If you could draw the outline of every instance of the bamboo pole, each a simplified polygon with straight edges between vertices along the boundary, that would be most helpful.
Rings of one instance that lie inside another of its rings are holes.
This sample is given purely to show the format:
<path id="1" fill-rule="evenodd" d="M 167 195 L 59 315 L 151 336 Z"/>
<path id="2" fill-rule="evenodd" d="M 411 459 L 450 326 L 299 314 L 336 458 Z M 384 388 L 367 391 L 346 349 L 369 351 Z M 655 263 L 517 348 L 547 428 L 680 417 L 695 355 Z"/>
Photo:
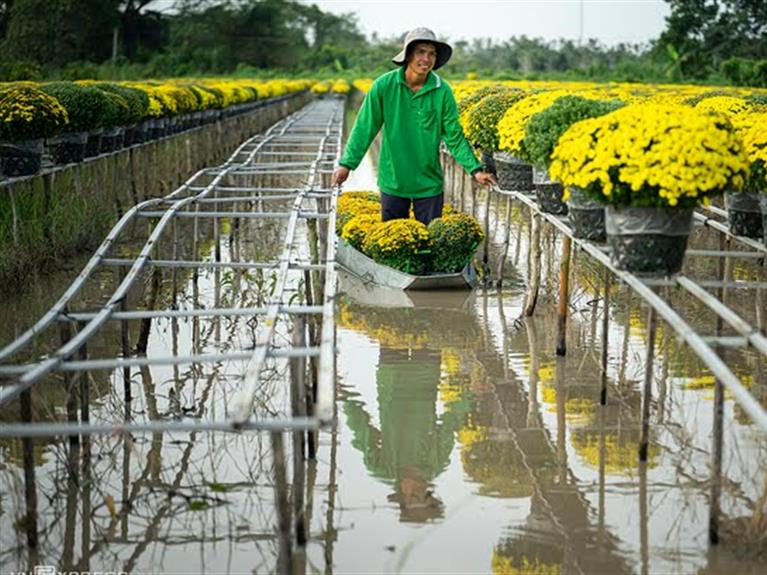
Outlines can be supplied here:
<path id="1" fill-rule="evenodd" d="M 643 393 L 641 431 L 639 450 L 639 458 L 642 463 L 647 461 L 649 445 L 649 424 L 651 401 L 655 344 L 657 327 L 657 314 L 654 307 L 650 307 L 648 314 L 648 326 Z"/>
<path id="2" fill-rule="evenodd" d="M 558 330 L 556 354 L 562 356 L 566 356 L 566 335 L 567 317 L 569 306 L 569 276 L 571 252 L 571 237 L 566 235 L 563 239 L 562 246 L 562 254 L 560 266 L 559 298 L 558 307 Z"/>
<path id="3" fill-rule="evenodd" d="M 604 286 L 602 328 L 601 368 L 600 395 L 600 405 L 605 406 L 607 403 L 607 390 L 609 347 L 609 311 L 611 274 L 609 269 L 605 268 L 604 273 Z"/>
<path id="4" fill-rule="evenodd" d="M 540 221 L 537 215 L 531 211 L 531 243 L 529 251 L 530 255 L 529 277 L 528 292 L 527 292 L 523 314 L 528 317 L 533 315 L 537 302 L 540 283 L 540 267 L 541 253 L 540 230 Z"/>

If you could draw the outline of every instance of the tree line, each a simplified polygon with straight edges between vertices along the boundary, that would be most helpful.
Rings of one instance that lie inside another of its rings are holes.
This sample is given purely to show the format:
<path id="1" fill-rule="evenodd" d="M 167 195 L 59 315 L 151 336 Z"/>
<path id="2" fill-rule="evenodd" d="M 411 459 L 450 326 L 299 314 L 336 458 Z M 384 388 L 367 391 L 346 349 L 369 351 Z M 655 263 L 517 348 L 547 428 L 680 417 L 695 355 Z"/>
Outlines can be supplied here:
<path id="1" fill-rule="evenodd" d="M 399 50 L 402 38 L 365 37 L 354 16 L 329 13 L 310 3 L 287 0 L 0 0 L 0 80 L 95 77 L 112 79 L 203 74 L 301 73 L 374 75 L 388 69 L 390 57 Z M 621 44 L 607 46 L 593 39 L 582 43 L 566 40 L 549 41 L 520 35 L 506 40 L 475 39 L 454 41 L 455 55 L 444 71 L 456 76 L 474 72 L 483 77 L 555 77 L 636 81 L 717 81 L 747 85 L 767 86 L 767 3 L 763 0 L 667 0 L 670 10 L 665 29 L 657 39 L 643 44 Z"/>

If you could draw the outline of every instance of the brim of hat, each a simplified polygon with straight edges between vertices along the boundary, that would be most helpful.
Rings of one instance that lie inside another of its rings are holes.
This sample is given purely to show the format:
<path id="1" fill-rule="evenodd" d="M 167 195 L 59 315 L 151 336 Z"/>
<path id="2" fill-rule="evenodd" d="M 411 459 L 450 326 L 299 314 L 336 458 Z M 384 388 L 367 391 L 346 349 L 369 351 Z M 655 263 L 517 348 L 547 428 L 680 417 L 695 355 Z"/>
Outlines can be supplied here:
<path id="1" fill-rule="evenodd" d="M 452 47 L 445 43 L 433 40 L 428 40 L 414 39 L 393 58 L 392 57 L 392 62 L 397 65 L 401 66 L 406 63 L 406 52 L 410 44 L 417 42 L 427 42 L 435 45 L 437 50 L 437 55 L 434 70 L 438 69 L 448 62 L 452 54 Z"/>

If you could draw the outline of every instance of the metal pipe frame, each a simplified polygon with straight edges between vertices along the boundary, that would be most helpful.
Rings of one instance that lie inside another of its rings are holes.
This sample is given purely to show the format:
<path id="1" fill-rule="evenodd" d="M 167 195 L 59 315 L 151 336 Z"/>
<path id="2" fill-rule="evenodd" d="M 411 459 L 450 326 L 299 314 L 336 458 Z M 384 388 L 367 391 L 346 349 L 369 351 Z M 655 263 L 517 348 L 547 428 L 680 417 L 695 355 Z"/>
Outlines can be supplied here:
<path id="1" fill-rule="evenodd" d="M 113 228 L 77 277 L 54 305 L 30 328 L 18 338 L 0 350 L 0 375 L 16 375 L 0 389 L 0 405 L 13 399 L 52 372 L 64 371 L 111 370 L 132 366 L 174 365 L 181 363 L 218 363 L 235 360 L 246 362 L 241 395 L 233 418 L 225 422 L 158 421 L 117 424 L 38 423 L 0 426 L 0 436 L 42 436 L 124 432 L 278 430 L 314 430 L 331 422 L 334 380 L 333 299 L 335 292 L 335 244 L 329 241 L 324 259 L 316 263 L 296 262 L 297 228 L 299 221 L 315 218 L 327 223 L 329 238 L 335 225 L 335 208 L 339 190 L 321 187 L 318 174 L 329 172 L 320 166 L 336 161 L 341 149 L 343 106 L 340 101 L 314 102 L 245 142 L 220 167 L 201 169 L 168 196 L 141 202 L 126 212 Z M 216 317 L 257 316 L 261 326 L 266 326 L 252 349 L 234 352 L 148 357 L 107 358 L 73 361 L 75 352 L 96 336 L 108 321 Z M 264 306 L 245 308 L 126 310 L 122 304 L 144 269 L 153 267 L 262 269 L 275 270 L 277 279 L 272 295 Z M 154 260 L 152 254 L 168 224 L 186 216 L 198 218 L 231 218 L 268 217 L 288 220 L 281 255 L 277 261 L 245 262 Z M 266 358 L 317 357 L 321 360 L 317 415 L 310 417 L 286 417 L 255 421 L 252 416 L 255 396 L 262 384 L 262 372 Z M 323 319 L 321 340 L 318 347 L 288 348 L 275 346 L 275 326 L 282 315 L 321 314 Z M 105 267 L 124 266 L 127 272 L 104 305 L 95 312 L 69 312 L 72 303 L 88 279 Z M 29 346 L 54 323 L 78 321 L 82 326 L 75 335 L 46 357 L 35 363 L 14 364 L 7 360 Z M 286 305 L 286 294 L 290 293 L 292 272 L 305 270 L 324 271 L 326 284 L 325 301 L 320 305 Z M 255 202 L 279 195 L 279 199 L 294 199 L 289 212 L 218 212 L 182 212 L 198 203 L 216 203 L 218 191 L 224 192 L 228 202 Z M 146 214 L 150 207 L 158 218 L 138 255 L 131 259 L 107 257 L 129 225 Z M 269 165 L 306 166 L 305 170 L 249 169 L 260 164 L 258 157 L 268 147 L 293 147 L 297 143 L 314 147 L 314 159 L 311 163 L 293 162 Z M 287 187 L 225 186 L 224 178 L 234 175 L 283 175 L 300 173 L 305 184 L 301 188 Z M 327 214 L 318 210 L 308 211 L 304 202 L 327 197 Z M 198 179 L 212 177 L 205 185 L 195 184 Z"/>
<path id="2" fill-rule="evenodd" d="M 652 280 L 641 278 L 613 266 L 606 250 L 589 241 L 575 238 L 565 218 L 542 212 L 533 198 L 526 194 L 493 186 L 492 191 L 518 200 L 571 239 L 574 244 L 598 261 L 616 277 L 635 291 L 677 334 L 696 354 L 729 391 L 738 403 L 763 432 L 767 432 L 767 412 L 725 363 L 709 343 L 718 343 L 721 338 L 712 338 L 699 334 L 660 296 L 652 288 L 661 285 L 678 286 L 700 300 L 719 317 L 737 331 L 743 339 L 737 340 L 730 338 L 725 341 L 733 348 L 739 343 L 748 344 L 762 354 L 767 356 L 767 340 L 756 327 L 752 326 L 711 294 L 704 289 L 703 285 L 721 286 L 731 283 L 737 284 L 746 282 L 697 282 L 682 274 L 666 280 Z M 767 253 L 767 248 L 757 242 L 731 234 L 725 226 L 696 212 L 695 219 L 753 250 Z M 709 250 L 704 255 L 714 257 L 734 257 L 738 252 Z M 767 282 L 750 282 L 749 287 L 767 287 Z M 752 252 L 745 252 L 744 257 L 754 257 Z"/>

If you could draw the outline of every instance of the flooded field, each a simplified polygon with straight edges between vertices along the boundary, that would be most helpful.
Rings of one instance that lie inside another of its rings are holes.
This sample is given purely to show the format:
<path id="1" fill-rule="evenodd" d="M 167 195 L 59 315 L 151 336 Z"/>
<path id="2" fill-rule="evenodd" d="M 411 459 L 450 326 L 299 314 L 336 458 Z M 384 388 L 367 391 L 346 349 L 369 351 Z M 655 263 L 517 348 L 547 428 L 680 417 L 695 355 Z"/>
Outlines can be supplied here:
<path id="1" fill-rule="evenodd" d="M 607 305 L 602 295 L 603 271 L 583 253 L 574 254 L 566 357 L 555 355 L 559 239 L 544 226 L 541 295 L 534 317 L 522 319 L 529 248 L 528 210 L 512 206 L 512 239 L 502 283 L 475 291 L 406 293 L 376 288 L 343 274 L 337 308 L 337 380 L 336 427 L 320 433 L 317 460 L 308 462 L 305 490 L 308 545 L 293 554 L 299 572 L 374 573 L 527 573 L 533 575 L 615 573 L 762 573 L 767 559 L 765 506 L 767 502 L 767 439 L 729 397 L 725 399 L 721 545 L 709 546 L 713 379 L 699 359 L 660 322 L 652 382 L 651 439 L 646 464 L 638 461 L 648 310 L 627 288 L 613 283 Z M 122 571 L 132 573 L 260 573 L 276 571 L 281 552 L 276 530 L 273 457 L 269 435 L 261 433 L 159 433 L 93 436 L 75 444 L 66 439 L 37 440 L 34 455 L 38 518 L 36 551 L 27 546 L 25 474 L 20 439 L 0 439 L 0 573 L 25 571 L 32 562 L 66 571 Z M 131 370 L 126 390 L 123 370 L 104 371 L 90 381 L 91 421 L 145 420 L 221 420 L 229 416 L 240 382 L 238 365 L 232 362 L 201 367 L 182 365 Z M 152 321 L 146 353 L 249 349 L 261 327 L 242 320 L 209 319 Z M 177 306 L 210 306 L 226 299 L 257 306 L 269 293 L 270 275 L 215 271 L 197 278 L 179 274 Z M 3 296 L 0 346 L 8 343 L 46 311 L 80 268 L 74 261 L 69 271 L 31 280 L 27 293 Z M 218 244 L 223 261 L 262 257 L 278 246 L 281 229 L 265 229 L 252 222 L 243 228 L 224 223 Z M 275 361 L 268 383 L 259 390 L 257 409 L 269 415 L 288 411 L 287 361 Z M 757 354 L 728 349 L 724 358 L 763 403 L 767 397 L 765 367 Z M 67 419 L 65 382 L 58 376 L 34 391 L 35 408 L 40 419 Z M 716 321 L 688 298 L 667 293 L 678 310 L 703 333 L 715 333 Z M 498 269 L 506 204 L 490 202 L 494 229 L 488 269 Z M 763 294 L 741 289 L 728 297 L 745 318 L 763 312 Z M 345 188 L 366 189 L 374 185 L 373 164 L 367 161 Z M 742 279 L 765 279 L 760 262 L 734 265 L 731 274 Z M 114 276 L 94 278 L 82 300 L 96 304 Z M 686 272 L 691 276 L 715 274 L 706 258 L 690 258 Z M 600 406 L 601 359 L 607 333 L 607 406 Z M 164 275 L 155 307 L 170 306 L 170 275 Z M 204 229 L 200 257 L 213 258 L 213 231 Z M 711 247 L 711 237 L 698 228 L 691 248 Z M 118 325 L 102 345 L 113 350 L 122 344 Z M 0 411 L 1 422 L 18 420 L 18 403 Z M 302 298 L 301 276 L 295 276 L 289 293 Z M 282 323 L 279 337 L 290 338 L 290 324 Z M 142 330 L 137 321 L 130 324 L 133 341 Z"/>

